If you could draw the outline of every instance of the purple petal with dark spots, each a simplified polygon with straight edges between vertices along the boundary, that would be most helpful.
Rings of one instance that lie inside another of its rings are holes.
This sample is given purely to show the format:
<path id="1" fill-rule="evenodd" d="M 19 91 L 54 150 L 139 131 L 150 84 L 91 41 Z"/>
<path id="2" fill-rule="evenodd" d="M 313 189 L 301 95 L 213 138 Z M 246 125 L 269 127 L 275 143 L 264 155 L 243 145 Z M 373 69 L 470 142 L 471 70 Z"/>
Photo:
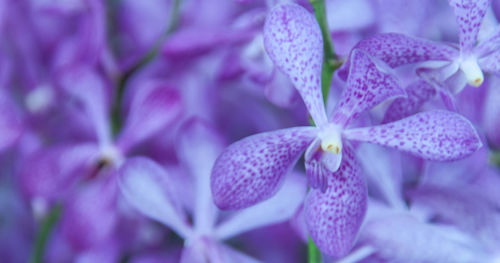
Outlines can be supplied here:
<path id="1" fill-rule="evenodd" d="M 365 181 L 362 175 L 358 164 L 355 160 L 353 150 L 348 147 L 344 147 L 342 164 L 337 172 L 331 173 L 327 176 L 328 182 L 328 187 L 325 194 L 318 190 L 311 190 L 307 198 L 305 205 L 305 212 L 306 222 L 311 236 L 315 243 L 322 252 L 335 257 L 340 257 L 344 256 L 351 250 L 364 217 L 367 206 L 367 191 Z"/>
<path id="2" fill-rule="evenodd" d="M 212 170 L 211 187 L 214 200 L 217 206 L 222 209 L 238 209 L 245 208 L 267 199 L 274 195 L 278 190 L 281 185 L 283 178 L 292 168 L 305 149 L 316 135 L 316 129 L 312 127 L 296 127 L 258 134 L 245 138 L 230 145 L 217 159 Z"/>
<path id="3" fill-rule="evenodd" d="M 360 50 L 353 50 L 351 57 L 351 65 L 347 82 L 347 86 L 342 95 L 342 96 L 332 117 L 332 121 L 343 126 L 347 126 L 350 121 L 358 117 L 360 113 L 373 107 L 388 99 L 398 97 L 405 96 L 405 92 L 399 85 L 398 81 L 394 75 L 383 72 L 367 54 Z"/>
<path id="4" fill-rule="evenodd" d="M 417 112 L 423 104 L 432 98 L 436 95 L 436 91 L 434 87 L 425 81 L 421 80 L 417 80 L 406 87 L 407 98 L 396 98 L 391 104 L 387 110 L 384 116 L 382 123 L 387 123 L 402 119 L 413 114 Z"/>
<path id="5" fill-rule="evenodd" d="M 473 153 L 481 147 L 482 145 L 477 133 L 472 124 L 462 116 L 453 112 L 441 110 L 433 110 L 419 113 L 398 121 L 382 125 L 370 127 L 344 130 L 344 139 L 374 143 L 408 152 L 428 160 L 441 161 L 449 161 L 463 158 Z"/>
<path id="6" fill-rule="evenodd" d="M 454 10 L 459 29 L 459 37 L 461 52 L 467 54 L 471 52 L 476 43 L 479 30 L 483 19 L 490 4 L 490 0 L 448 0 L 449 4 Z"/>
<path id="7" fill-rule="evenodd" d="M 290 77 L 290 79 L 301 95 L 315 123 L 319 126 L 326 124 L 327 120 L 321 90 L 321 74 L 323 59 L 323 42 L 320 28 L 313 15 L 301 6 L 294 4 L 284 4 L 274 7 L 268 15 L 264 28 L 264 44 L 270 58 L 278 68 Z"/>
<path id="8" fill-rule="evenodd" d="M 444 44 L 423 39 L 415 38 L 401 34 L 395 33 L 386 33 L 376 35 L 370 38 L 367 38 L 359 42 L 354 48 L 362 50 L 386 63 L 393 68 L 409 64 L 427 61 L 446 61 L 451 60 L 457 57 L 458 53 L 457 49 Z M 350 66 L 349 60 L 339 69 L 337 73 L 341 79 L 346 80 Z"/>

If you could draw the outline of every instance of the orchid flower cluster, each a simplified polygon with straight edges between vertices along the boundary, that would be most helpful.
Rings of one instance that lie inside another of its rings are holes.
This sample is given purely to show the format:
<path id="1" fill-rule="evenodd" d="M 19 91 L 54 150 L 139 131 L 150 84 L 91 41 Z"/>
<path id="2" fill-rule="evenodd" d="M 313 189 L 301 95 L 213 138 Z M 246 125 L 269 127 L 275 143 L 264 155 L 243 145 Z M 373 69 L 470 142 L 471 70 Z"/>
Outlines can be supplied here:
<path id="1" fill-rule="evenodd" d="M 480 0 L 308 0 L 72 0 L 68 1 L 0 0 L 0 164 L 0 262 L 29 262 L 110 262 L 254 263 L 307 262 L 312 263 L 391 262 L 500 262 L 500 77 L 500 1 Z"/>

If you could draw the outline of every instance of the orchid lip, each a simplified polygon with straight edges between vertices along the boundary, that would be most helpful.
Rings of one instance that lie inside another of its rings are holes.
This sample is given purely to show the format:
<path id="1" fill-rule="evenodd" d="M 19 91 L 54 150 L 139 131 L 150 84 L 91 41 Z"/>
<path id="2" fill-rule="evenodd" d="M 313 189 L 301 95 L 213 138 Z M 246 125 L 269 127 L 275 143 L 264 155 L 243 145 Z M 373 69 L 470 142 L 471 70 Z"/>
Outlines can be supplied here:
<path id="1" fill-rule="evenodd" d="M 477 59 L 473 57 L 469 57 L 463 60 L 462 60 L 460 64 L 460 68 L 465 75 L 468 84 L 475 87 L 479 87 L 483 82 L 484 80 L 484 76 L 482 71 L 478 64 Z"/>

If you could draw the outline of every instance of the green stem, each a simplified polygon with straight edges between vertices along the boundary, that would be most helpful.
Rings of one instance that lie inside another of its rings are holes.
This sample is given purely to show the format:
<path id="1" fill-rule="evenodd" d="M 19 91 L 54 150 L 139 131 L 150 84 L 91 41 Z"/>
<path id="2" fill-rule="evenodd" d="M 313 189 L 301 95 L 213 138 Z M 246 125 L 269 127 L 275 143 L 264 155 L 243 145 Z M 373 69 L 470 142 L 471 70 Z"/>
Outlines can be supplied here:
<path id="1" fill-rule="evenodd" d="M 341 64 L 336 54 L 335 55 L 333 44 L 328 26 L 326 8 L 324 0 L 309 0 L 313 7 L 316 19 L 320 27 L 322 33 L 324 52 L 324 59 L 322 69 L 322 90 L 323 98 L 326 104 L 328 96 L 332 79 L 333 73 Z"/>
<path id="2" fill-rule="evenodd" d="M 316 246 L 312 239 L 309 236 L 308 241 L 308 263 L 321 263 L 322 261 L 321 254 L 319 250 Z"/>
<path id="3" fill-rule="evenodd" d="M 59 219 L 61 213 L 61 209 L 62 209 L 60 205 L 55 205 L 51 210 L 45 217 L 41 223 L 36 238 L 36 242 L 30 259 L 30 263 L 39 263 L 43 262 L 43 260 L 46 244 L 55 225 Z"/>
<path id="4" fill-rule="evenodd" d="M 136 72 L 154 59 L 158 54 L 162 45 L 169 34 L 173 32 L 177 28 L 179 17 L 179 12 L 181 0 L 174 0 L 172 4 L 173 5 L 168 28 L 158 39 L 152 48 L 134 65 L 128 70 L 118 79 L 117 84 L 118 89 L 115 96 L 111 112 L 112 133 L 115 137 L 121 129 L 123 125 L 123 119 L 120 113 L 121 108 L 126 85 L 131 76 L 133 76 Z"/>

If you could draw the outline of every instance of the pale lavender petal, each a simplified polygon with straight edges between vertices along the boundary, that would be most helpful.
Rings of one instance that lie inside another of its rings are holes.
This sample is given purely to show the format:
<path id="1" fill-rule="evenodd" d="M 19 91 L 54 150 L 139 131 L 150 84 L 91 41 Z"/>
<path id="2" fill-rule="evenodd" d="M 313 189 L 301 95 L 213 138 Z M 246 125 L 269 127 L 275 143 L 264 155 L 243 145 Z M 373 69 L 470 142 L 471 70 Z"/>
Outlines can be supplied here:
<path id="1" fill-rule="evenodd" d="M 484 57 L 495 51 L 497 51 L 500 47 L 500 28 L 497 28 L 495 32 L 490 35 L 487 39 L 478 44 L 476 48 L 474 49 L 474 53 L 478 58 Z"/>
<path id="2" fill-rule="evenodd" d="M 353 49 L 359 49 L 364 51 L 376 58 L 380 59 L 391 67 L 394 68 L 405 65 L 427 61 L 448 61 L 458 57 L 458 51 L 453 47 L 436 42 L 423 39 L 415 38 L 396 33 L 385 33 L 376 35 L 370 38 L 365 39 L 359 42 Z M 349 72 L 350 64 L 349 59 L 338 71 L 337 73 L 341 79 L 346 80 Z"/>
<path id="3" fill-rule="evenodd" d="M 482 144 L 475 129 L 469 121 L 457 113 L 441 110 L 433 110 L 419 113 L 401 120 L 383 125 L 345 130 L 344 135 L 345 139 L 368 142 L 385 146 L 408 152 L 428 160 L 441 161 L 450 161 L 463 158 L 473 153 L 480 148 Z"/>
<path id="4" fill-rule="evenodd" d="M 398 208 L 402 210 L 406 210 L 406 205 L 402 195 L 403 181 L 403 174 L 400 155 L 398 152 L 389 150 L 379 146 L 371 144 L 361 144 L 356 150 L 356 155 L 367 178 L 371 192 L 371 196 L 373 196 L 381 198 L 393 208 Z"/>
<path id="5" fill-rule="evenodd" d="M 311 236 L 315 243 L 322 252 L 332 256 L 339 257 L 345 256 L 351 249 L 353 245 L 365 214 L 367 205 L 367 192 L 365 182 L 354 156 L 352 149 L 346 145 L 344 148 L 342 164 L 337 172 L 328 174 L 328 187 L 325 194 L 318 190 L 311 190 L 306 200 L 305 207 L 305 212 L 306 222 Z"/>
<path id="6" fill-rule="evenodd" d="M 63 205 L 63 215 L 61 219 L 61 229 L 64 236 L 69 242 L 72 248 L 81 251 L 94 247 L 108 241 L 111 237 L 118 220 L 118 214 L 116 208 L 116 196 L 117 191 L 114 179 L 110 178 L 104 178 L 104 180 L 96 181 L 81 187 L 74 196 L 70 197 Z"/>
<path id="7" fill-rule="evenodd" d="M 496 76 L 489 79 L 489 82 L 487 94 L 485 97 L 485 101 L 483 105 L 484 109 L 483 118 L 482 124 L 486 135 L 488 139 L 489 143 L 496 147 L 500 147 L 500 134 L 499 129 L 500 125 L 500 109 L 499 105 L 500 97 L 500 91 L 499 87 L 500 83 L 500 79 Z"/>
<path id="8" fill-rule="evenodd" d="M 94 144 L 80 144 L 76 145 L 71 145 L 57 146 L 49 148 L 43 148 L 29 155 L 21 169 L 19 176 L 23 191 L 30 197 L 38 197 L 50 200 L 54 200 L 70 190 L 70 186 L 79 179 L 83 179 L 86 173 L 90 173 L 92 166 L 96 161 L 98 153 L 98 147 Z"/>
<path id="9" fill-rule="evenodd" d="M 152 81 L 148 83 L 143 84 L 140 88 L 134 95 L 127 120 L 122 132 L 119 137 L 117 142 L 122 151 L 126 152 L 134 146 L 159 132 L 174 121 L 179 117 L 183 109 L 181 98 L 179 92 L 165 84 Z"/>
<path id="10" fill-rule="evenodd" d="M 264 93 L 267 99 L 268 99 L 275 104 L 281 107 L 289 107 L 293 105 L 299 98 L 299 97 L 291 82 L 287 76 L 279 70 L 275 69 L 269 81 L 264 88 Z"/>
<path id="11" fill-rule="evenodd" d="M 109 110 L 109 99 L 104 81 L 100 75 L 92 69 L 87 67 L 77 67 L 66 70 L 62 73 L 60 77 L 61 84 L 64 90 L 81 102 L 85 111 L 94 126 L 99 141 L 101 145 L 109 145 L 111 142 L 111 134 L 108 114 Z"/>
<path id="12" fill-rule="evenodd" d="M 383 119 L 382 123 L 387 123 L 402 119 L 415 113 L 418 112 L 421 106 L 436 95 L 436 91 L 434 87 L 425 81 L 421 80 L 417 80 L 409 85 L 405 89 L 407 96 L 406 98 L 396 98 L 387 109 Z"/>
<path id="13" fill-rule="evenodd" d="M 370 221 L 365 225 L 360 236 L 360 243 L 375 247 L 375 256 L 379 261 L 372 260 L 375 262 L 400 262 L 413 263 L 432 262 L 455 263 L 484 262 L 488 262 L 488 256 L 478 241 L 451 226 L 433 225 L 417 221 L 413 216 L 405 215 L 393 215 L 387 218 Z"/>
<path id="14" fill-rule="evenodd" d="M 172 186 L 169 180 L 167 172 L 160 166 L 150 159 L 142 157 L 136 157 L 127 160 L 123 166 L 119 169 L 118 177 L 120 189 L 124 197 L 132 206 L 143 214 L 166 225 L 171 228 L 182 237 L 190 236 L 191 230 L 187 224 L 185 216 L 180 209 L 177 201 L 172 195 Z"/>
<path id="15" fill-rule="evenodd" d="M 218 207 L 222 209 L 240 209 L 253 205 L 274 195 L 280 187 L 284 177 L 292 168 L 305 149 L 316 135 L 316 128 L 310 127 L 296 127 L 269 132 L 262 133 L 245 138 L 230 145 L 218 158 L 212 171 L 211 183 L 211 187 L 214 200 Z"/>
<path id="16" fill-rule="evenodd" d="M 195 263 L 216 262 L 229 262 L 224 259 L 220 246 L 220 243 L 214 240 L 204 236 L 200 236 L 202 237 L 186 240 L 185 245 L 180 258 L 180 263 Z"/>
<path id="17" fill-rule="evenodd" d="M 417 209 L 426 211 L 428 218 L 432 218 L 434 222 L 440 222 L 454 225 L 463 231 L 472 235 L 493 248 L 499 244 L 500 240 L 500 215 L 496 210 L 498 209 L 481 197 L 480 192 L 475 192 L 470 187 L 462 186 L 460 191 L 456 191 L 455 187 L 437 187 L 425 185 L 410 192 L 409 198 L 411 198 L 412 210 Z"/>
<path id="18" fill-rule="evenodd" d="M 449 4 L 454 10 L 457 22 L 459 29 L 459 36 L 461 52 L 467 54 L 472 51 L 476 43 L 479 30 L 483 19 L 490 4 L 490 0 L 448 0 Z"/>
<path id="19" fill-rule="evenodd" d="M 285 178 L 283 187 L 271 198 L 263 202 L 256 205 L 237 212 L 231 217 L 216 227 L 215 234 L 219 240 L 228 239 L 241 233 L 254 229 L 282 222 L 291 218 L 296 212 L 299 206 L 303 203 L 307 190 L 307 184 L 304 175 L 292 173 Z"/>
<path id="20" fill-rule="evenodd" d="M 352 119 L 356 119 L 361 113 L 375 106 L 388 99 L 404 96 L 405 92 L 399 85 L 398 81 L 394 75 L 382 71 L 369 56 L 365 52 L 358 50 L 353 50 L 351 57 L 351 66 L 347 82 L 347 86 L 343 93 L 335 111 L 331 119 L 333 122 L 346 127 Z"/>
<path id="21" fill-rule="evenodd" d="M 294 4 L 284 4 L 274 7 L 268 15 L 264 28 L 264 44 L 271 59 L 278 68 L 290 77 L 290 79 L 301 95 L 315 123 L 320 127 L 324 125 L 327 121 L 321 90 L 321 74 L 323 59 L 323 43 L 320 29 L 313 15 L 301 6 Z"/>
<path id="22" fill-rule="evenodd" d="M 193 216 L 194 226 L 201 231 L 209 231 L 215 223 L 217 213 L 217 209 L 214 204 L 210 190 L 210 174 L 216 159 L 224 149 L 224 141 L 220 134 L 209 123 L 197 118 L 192 118 L 185 122 L 179 130 L 179 135 L 177 141 L 176 148 L 179 159 L 184 168 L 189 171 L 194 181 L 194 188 L 195 196 Z"/>
<path id="23" fill-rule="evenodd" d="M 479 60 L 479 64 L 482 70 L 486 72 L 494 74 L 498 76 L 500 75 L 500 50 L 498 50 L 493 53 L 487 56 L 480 59 Z"/>
<path id="24" fill-rule="evenodd" d="M 226 260 L 228 260 L 225 262 L 251 263 L 257 263 L 262 262 L 249 256 L 241 252 L 223 244 L 220 244 L 220 248 L 221 252 Z"/>
<path id="25" fill-rule="evenodd" d="M 236 29 L 228 27 L 224 28 L 203 28 L 201 31 L 200 28 L 190 28 L 181 30 L 172 35 L 167 38 L 162 48 L 162 53 L 165 57 L 173 59 L 186 58 L 202 55 L 217 48 L 221 48 L 221 46 L 227 46 L 244 42 L 250 40 L 255 34 L 254 30 Z"/>

